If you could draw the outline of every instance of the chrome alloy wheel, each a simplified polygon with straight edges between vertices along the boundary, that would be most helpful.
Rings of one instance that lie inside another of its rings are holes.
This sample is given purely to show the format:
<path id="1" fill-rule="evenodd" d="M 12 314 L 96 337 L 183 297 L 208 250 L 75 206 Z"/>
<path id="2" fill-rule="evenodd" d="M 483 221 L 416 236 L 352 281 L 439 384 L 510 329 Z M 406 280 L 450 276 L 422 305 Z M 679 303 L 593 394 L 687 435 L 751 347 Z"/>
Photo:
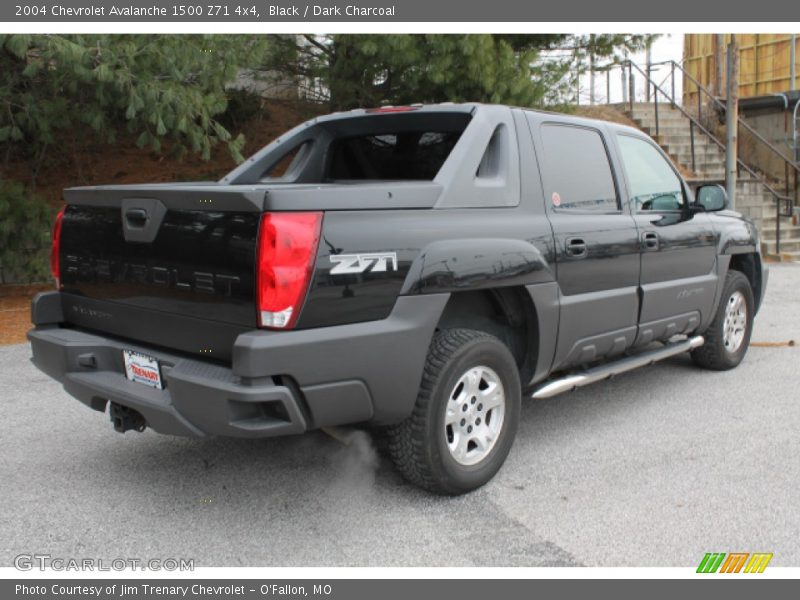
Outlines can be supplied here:
<path id="1" fill-rule="evenodd" d="M 485 366 L 472 367 L 461 376 L 450 394 L 447 406 L 444 425 L 446 442 L 451 455 L 459 464 L 467 466 L 477 464 L 489 455 L 501 432 L 504 420 L 506 400 L 502 382 L 495 371 Z"/>
<path id="2" fill-rule="evenodd" d="M 731 353 L 737 352 L 741 346 L 745 336 L 747 325 L 747 305 L 744 295 L 739 291 L 735 291 L 727 300 L 723 325 L 723 342 L 726 350 Z"/>

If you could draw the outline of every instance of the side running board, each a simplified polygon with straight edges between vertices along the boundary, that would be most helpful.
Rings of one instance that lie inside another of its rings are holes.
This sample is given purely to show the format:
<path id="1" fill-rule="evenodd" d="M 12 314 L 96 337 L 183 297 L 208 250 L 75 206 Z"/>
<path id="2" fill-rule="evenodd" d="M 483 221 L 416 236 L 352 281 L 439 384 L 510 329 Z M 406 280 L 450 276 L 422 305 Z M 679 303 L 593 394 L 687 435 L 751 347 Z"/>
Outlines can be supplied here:
<path id="1" fill-rule="evenodd" d="M 558 379 L 545 383 L 533 393 L 532 397 L 536 399 L 547 398 L 591 384 L 643 366 L 649 365 L 672 356 L 694 349 L 703 345 L 705 340 L 702 336 L 696 336 L 681 341 L 669 343 L 660 348 L 631 356 Z"/>

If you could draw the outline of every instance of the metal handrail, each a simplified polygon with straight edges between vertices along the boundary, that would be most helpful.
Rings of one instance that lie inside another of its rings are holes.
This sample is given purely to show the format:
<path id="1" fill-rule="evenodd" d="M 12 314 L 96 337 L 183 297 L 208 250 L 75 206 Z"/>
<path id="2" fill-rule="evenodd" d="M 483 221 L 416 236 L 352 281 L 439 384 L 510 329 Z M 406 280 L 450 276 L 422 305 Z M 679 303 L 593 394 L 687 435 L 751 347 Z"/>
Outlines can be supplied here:
<path id="1" fill-rule="evenodd" d="M 800 109 L 800 98 L 795 104 L 793 112 L 793 150 L 795 154 L 795 160 L 800 162 L 800 112 L 797 111 Z"/>
<path id="2" fill-rule="evenodd" d="M 785 157 L 785 155 L 740 117 L 737 123 L 749 132 L 760 142 L 775 154 L 797 173 L 800 173 L 800 165 L 795 164 L 795 162 Z M 698 90 L 698 95 L 702 90 L 723 112 L 727 109 L 726 104 L 715 96 L 682 66 L 674 61 L 663 61 L 666 63 L 671 63 L 680 70 L 682 74 L 694 84 Z"/>
<path id="3" fill-rule="evenodd" d="M 650 67 L 655 66 L 669 65 L 672 70 L 671 74 L 674 79 L 675 69 L 679 70 L 698 90 L 698 115 L 702 118 L 702 102 L 701 97 L 704 93 L 716 106 L 724 112 L 727 105 L 717 97 L 684 68 L 678 61 L 670 60 L 650 63 Z M 772 153 L 785 163 L 787 169 L 794 171 L 796 177 L 800 174 L 800 163 L 788 158 L 784 154 L 743 119 L 739 117 L 738 124 L 751 134 Z M 623 67 L 633 65 L 649 83 L 655 84 L 655 80 L 630 59 L 617 63 L 613 63 L 605 66 L 603 70 L 609 71 L 616 66 Z M 678 103 L 674 93 L 674 80 L 672 86 L 672 96 L 659 87 L 662 93 L 674 107 Z"/>
<path id="4" fill-rule="evenodd" d="M 725 144 L 706 128 L 692 115 L 679 105 L 674 104 L 675 108 L 690 120 L 704 134 L 709 138 L 724 151 L 725 149 Z M 771 187 L 765 178 L 761 176 L 740 159 L 737 157 L 738 166 L 742 168 L 766 188 L 771 193 L 778 198 L 783 199 L 792 199 L 787 196 L 783 196 Z M 631 61 L 629 61 L 632 66 L 644 76 L 647 81 L 653 85 L 653 88 L 659 92 L 673 104 L 674 100 L 668 94 L 649 77 L 645 73 L 640 67 Z M 631 108 L 633 103 L 631 100 Z"/>

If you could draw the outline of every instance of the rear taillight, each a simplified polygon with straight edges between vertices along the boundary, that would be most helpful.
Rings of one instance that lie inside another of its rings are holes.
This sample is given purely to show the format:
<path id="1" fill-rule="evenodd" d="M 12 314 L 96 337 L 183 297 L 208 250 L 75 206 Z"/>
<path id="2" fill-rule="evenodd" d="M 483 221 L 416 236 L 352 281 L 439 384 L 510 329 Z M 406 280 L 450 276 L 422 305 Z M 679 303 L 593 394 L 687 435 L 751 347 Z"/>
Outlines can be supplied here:
<path id="1" fill-rule="evenodd" d="M 65 207 L 62 207 L 56 217 L 53 228 L 50 260 L 51 264 L 51 273 L 55 280 L 56 287 L 60 289 L 60 264 L 59 260 L 62 223 Z"/>
<path id="2" fill-rule="evenodd" d="M 259 327 L 282 329 L 291 329 L 296 321 L 307 291 L 319 242 L 322 218 L 322 212 L 287 213 L 267 213 L 262 216 L 259 232 L 257 263 L 257 302 Z"/>

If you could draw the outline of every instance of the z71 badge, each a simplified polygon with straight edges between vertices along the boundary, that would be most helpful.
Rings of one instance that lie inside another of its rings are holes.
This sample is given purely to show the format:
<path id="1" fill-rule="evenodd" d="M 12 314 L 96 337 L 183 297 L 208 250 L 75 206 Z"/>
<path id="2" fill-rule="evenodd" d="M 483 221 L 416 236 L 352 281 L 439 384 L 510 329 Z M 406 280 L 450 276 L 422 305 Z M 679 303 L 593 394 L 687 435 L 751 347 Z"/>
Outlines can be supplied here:
<path id="1" fill-rule="evenodd" d="M 340 274 L 348 274 L 370 272 L 385 272 L 389 270 L 397 270 L 397 256 L 395 252 L 387 252 L 383 253 L 347 254 L 332 255 L 329 257 L 334 266 L 329 273 L 333 275 Z"/>

